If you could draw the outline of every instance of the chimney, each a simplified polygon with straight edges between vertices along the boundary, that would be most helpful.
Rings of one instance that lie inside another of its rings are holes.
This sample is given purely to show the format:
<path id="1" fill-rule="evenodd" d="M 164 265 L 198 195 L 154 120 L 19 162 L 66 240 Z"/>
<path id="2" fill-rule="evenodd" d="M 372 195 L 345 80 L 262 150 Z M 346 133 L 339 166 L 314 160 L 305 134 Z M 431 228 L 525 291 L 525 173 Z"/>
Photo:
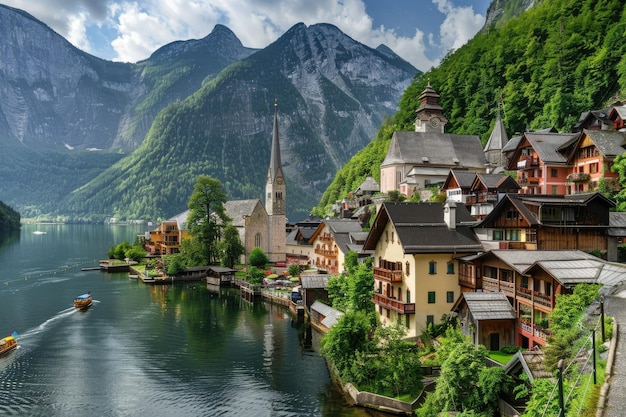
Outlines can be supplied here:
<path id="1" fill-rule="evenodd" d="M 444 221 L 447 225 L 450 230 L 454 230 L 456 226 L 456 205 L 455 203 L 451 201 L 447 201 L 444 206 Z"/>

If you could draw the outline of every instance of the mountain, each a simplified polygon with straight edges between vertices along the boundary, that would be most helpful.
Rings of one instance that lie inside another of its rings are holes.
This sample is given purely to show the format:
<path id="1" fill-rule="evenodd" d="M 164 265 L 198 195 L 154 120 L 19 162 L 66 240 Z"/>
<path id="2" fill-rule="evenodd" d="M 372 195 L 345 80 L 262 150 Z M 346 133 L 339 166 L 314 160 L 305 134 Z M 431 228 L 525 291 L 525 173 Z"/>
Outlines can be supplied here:
<path id="1" fill-rule="evenodd" d="M 330 213 L 332 205 L 354 190 L 369 175 L 380 180 L 380 164 L 384 158 L 394 130 L 412 130 L 419 97 L 428 82 L 440 95 L 440 103 L 448 120 L 446 131 L 450 133 L 479 135 L 484 144 L 488 140 L 499 110 L 509 137 L 516 136 L 527 129 L 535 130 L 553 127 L 560 131 L 569 131 L 585 111 L 605 108 L 616 102 L 623 101 L 626 96 L 626 15 L 622 0 L 612 0 L 597 2 L 570 0 L 535 1 L 534 6 L 525 11 L 526 0 L 496 0 L 490 7 L 490 11 L 497 5 L 522 12 L 518 17 L 510 16 L 501 20 L 492 17 L 492 22 L 465 45 L 447 56 L 439 67 L 433 69 L 408 87 L 399 103 L 399 111 L 387 120 L 379 130 L 375 139 L 340 169 L 313 212 L 318 215 L 324 216 Z"/>
<path id="2" fill-rule="evenodd" d="M 262 197 L 268 161 L 274 99 L 278 99 L 283 162 L 288 184 L 288 214 L 292 219 L 306 216 L 341 165 L 371 140 L 384 118 L 396 112 L 398 99 L 419 71 L 384 46 L 374 49 L 361 45 L 331 25 L 296 25 L 264 50 L 246 49 L 229 29 L 219 25 L 204 39 L 175 42 L 158 49 L 147 60 L 134 64 L 109 62 L 79 51 L 41 22 L 24 12 L 0 5 L 0 140 L 9 163 L 0 168 L 0 199 L 19 210 L 24 218 L 49 217 L 64 220 L 100 220 L 108 216 L 142 218 L 168 217 L 184 209 L 198 174 L 206 174 L 221 180 L 230 199 Z"/>
<path id="3" fill-rule="evenodd" d="M 298 24 L 269 46 L 230 66 L 187 99 L 171 105 L 159 114 L 145 140 L 136 151 L 72 194 L 63 208 L 66 212 L 95 214 L 103 211 L 115 202 L 114 211 L 133 217 L 166 217 L 184 210 L 197 176 L 204 174 L 220 179 L 231 199 L 263 198 L 263 191 L 269 162 L 274 103 L 278 104 L 283 171 L 287 179 L 287 198 L 288 216 L 293 219 L 306 217 L 340 166 L 370 141 L 385 117 L 394 112 L 398 98 L 417 72 L 414 67 L 384 48 L 382 53 L 356 42 L 331 25 L 321 24 L 309 26 Z"/>

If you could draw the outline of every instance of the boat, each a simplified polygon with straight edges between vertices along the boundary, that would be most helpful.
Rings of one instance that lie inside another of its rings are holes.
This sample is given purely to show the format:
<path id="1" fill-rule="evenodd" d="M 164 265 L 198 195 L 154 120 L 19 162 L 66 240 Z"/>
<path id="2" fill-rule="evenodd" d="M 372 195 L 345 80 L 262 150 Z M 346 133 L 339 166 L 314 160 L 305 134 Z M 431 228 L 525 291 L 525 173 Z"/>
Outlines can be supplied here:
<path id="1" fill-rule="evenodd" d="M 76 308 L 83 309 L 88 307 L 91 306 L 93 300 L 90 292 L 88 292 L 88 293 L 80 295 L 75 298 L 74 299 L 74 307 Z"/>
<path id="2" fill-rule="evenodd" d="M 0 356 L 5 354 L 11 351 L 16 348 L 17 348 L 18 345 L 16 337 L 17 335 L 15 332 L 11 335 L 0 339 Z"/>

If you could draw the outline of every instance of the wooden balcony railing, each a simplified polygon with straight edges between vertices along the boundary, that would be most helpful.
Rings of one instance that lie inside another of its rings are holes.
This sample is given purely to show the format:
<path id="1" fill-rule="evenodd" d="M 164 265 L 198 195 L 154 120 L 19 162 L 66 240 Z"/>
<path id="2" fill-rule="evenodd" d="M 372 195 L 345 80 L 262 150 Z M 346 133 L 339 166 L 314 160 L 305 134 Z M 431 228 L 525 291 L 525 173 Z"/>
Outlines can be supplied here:
<path id="1" fill-rule="evenodd" d="M 477 281 L 475 277 L 460 274 L 459 277 L 459 285 L 461 285 L 475 289 L 476 289 L 477 285 Z"/>
<path id="2" fill-rule="evenodd" d="M 520 320 L 520 327 L 522 331 L 540 339 L 545 341 L 548 337 L 552 335 L 551 331 L 540 326 L 534 325 L 529 322 L 525 320 Z"/>
<path id="3" fill-rule="evenodd" d="M 522 156 L 524 157 L 520 157 L 520 159 L 517 163 L 517 169 L 520 170 L 527 169 L 533 167 L 535 167 L 539 165 L 539 160 L 538 158 L 534 158 L 531 156 Z"/>
<path id="4" fill-rule="evenodd" d="M 515 293 L 515 285 L 513 282 L 501 281 L 500 280 L 483 276 L 483 288 L 486 290 L 495 292 L 502 291 L 514 295 Z"/>
<path id="5" fill-rule="evenodd" d="M 394 298 L 391 298 L 379 293 L 374 293 L 374 303 L 385 308 L 392 310 L 404 315 L 407 314 L 415 314 L 415 303 L 406 303 L 398 300 Z"/>
<path id="6" fill-rule="evenodd" d="M 318 237 L 319 240 L 325 242 L 329 242 L 333 240 L 331 235 L 323 235 Z"/>
<path id="7" fill-rule="evenodd" d="M 402 270 L 392 270 L 379 267 L 374 267 L 374 279 L 393 283 L 401 283 L 403 279 L 402 276 L 403 275 Z"/>
<path id="8" fill-rule="evenodd" d="M 319 248 L 316 248 L 314 251 L 315 254 L 321 255 L 327 257 L 337 257 L 337 251 L 333 250 L 327 250 Z"/>

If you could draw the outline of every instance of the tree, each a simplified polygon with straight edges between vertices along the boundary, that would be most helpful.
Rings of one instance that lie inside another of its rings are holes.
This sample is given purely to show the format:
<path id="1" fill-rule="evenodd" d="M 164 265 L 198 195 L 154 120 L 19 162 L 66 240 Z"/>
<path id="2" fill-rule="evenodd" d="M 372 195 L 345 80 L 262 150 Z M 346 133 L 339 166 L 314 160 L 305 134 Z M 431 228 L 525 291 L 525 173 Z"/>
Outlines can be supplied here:
<path id="1" fill-rule="evenodd" d="M 260 268 L 264 268 L 267 263 L 269 262 L 269 258 L 267 256 L 259 247 L 255 247 L 251 252 L 249 256 L 249 264 L 256 267 Z"/>
<path id="2" fill-rule="evenodd" d="M 245 249 L 241 243 L 238 231 L 231 223 L 224 228 L 222 240 L 219 245 L 221 265 L 232 268 L 239 259 L 241 255 L 245 252 Z"/>
<path id="3" fill-rule="evenodd" d="M 354 358 L 355 352 L 369 352 L 369 333 L 371 329 L 370 323 L 367 316 L 364 312 L 357 311 L 353 312 L 349 312 L 341 316 L 336 324 L 331 327 L 321 340 L 321 351 L 328 358 L 338 371 L 342 376 L 350 367 Z"/>
<path id="4" fill-rule="evenodd" d="M 201 174 L 198 179 L 188 203 L 188 207 L 190 211 L 187 221 L 187 225 L 193 238 L 201 243 L 204 259 L 206 264 L 214 263 L 219 258 L 218 253 L 218 243 L 222 234 L 222 230 L 230 219 L 227 217 L 223 204 L 228 200 L 219 180 Z"/>
<path id="5" fill-rule="evenodd" d="M 294 277 L 298 276 L 300 272 L 300 268 L 298 264 L 299 263 L 291 263 L 288 267 L 288 272 L 290 276 Z"/>

